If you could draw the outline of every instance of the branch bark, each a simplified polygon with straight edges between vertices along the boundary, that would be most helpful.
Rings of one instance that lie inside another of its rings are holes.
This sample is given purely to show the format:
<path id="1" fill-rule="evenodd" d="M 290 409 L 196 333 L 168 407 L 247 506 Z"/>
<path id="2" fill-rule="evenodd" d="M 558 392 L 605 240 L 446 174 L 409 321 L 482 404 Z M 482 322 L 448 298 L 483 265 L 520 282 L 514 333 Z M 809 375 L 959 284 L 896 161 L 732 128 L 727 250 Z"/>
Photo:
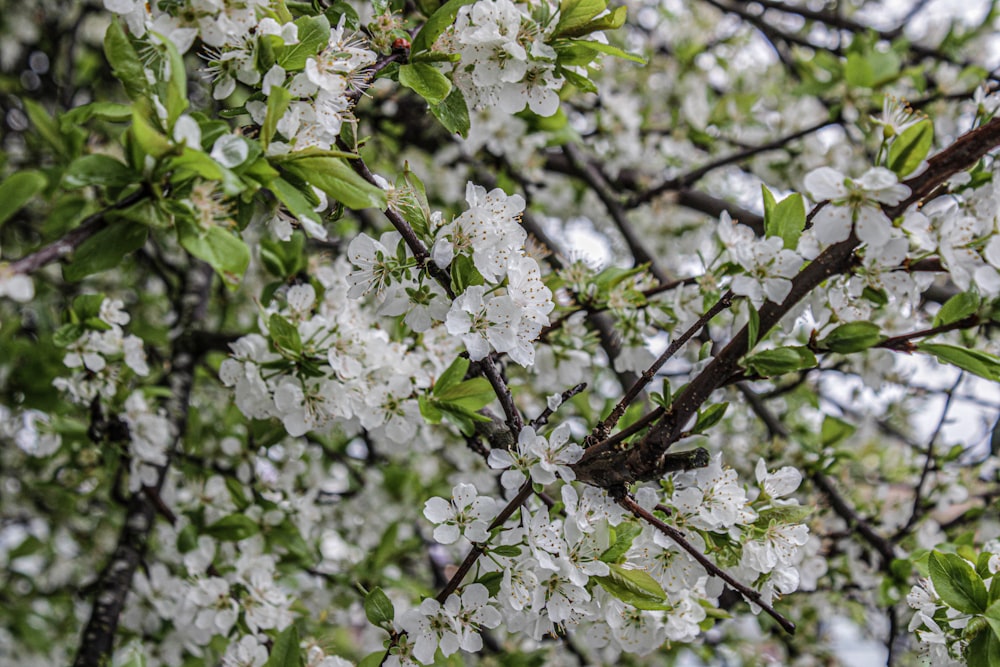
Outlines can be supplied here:
<path id="1" fill-rule="evenodd" d="M 148 540 L 158 508 L 156 500 L 166 478 L 170 463 L 170 459 L 160 470 L 155 484 L 133 493 L 128 501 L 125 518 L 116 548 L 95 586 L 93 607 L 74 662 L 74 667 L 99 667 L 109 664 L 120 617 L 130 590 L 134 574 L 145 554 Z M 170 372 L 167 380 L 171 395 L 165 406 L 174 432 L 170 455 L 179 450 L 186 431 L 189 402 L 193 385 L 195 368 L 199 355 L 193 347 L 189 333 L 197 322 L 203 320 L 212 282 L 212 269 L 207 265 L 197 260 L 186 276 L 185 289 L 180 301 L 180 335 L 173 343 Z"/>

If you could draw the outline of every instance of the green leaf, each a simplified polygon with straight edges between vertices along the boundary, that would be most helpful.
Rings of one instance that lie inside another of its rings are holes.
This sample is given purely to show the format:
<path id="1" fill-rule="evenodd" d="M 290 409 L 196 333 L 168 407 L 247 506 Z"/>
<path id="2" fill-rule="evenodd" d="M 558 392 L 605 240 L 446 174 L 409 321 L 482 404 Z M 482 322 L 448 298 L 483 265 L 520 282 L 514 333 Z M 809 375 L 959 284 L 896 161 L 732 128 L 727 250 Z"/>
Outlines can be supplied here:
<path id="1" fill-rule="evenodd" d="M 173 129 L 175 122 L 188 107 L 186 69 L 182 56 L 171 39 L 152 33 L 158 37 L 162 48 L 166 49 L 166 63 L 169 64 L 170 77 L 167 81 L 166 100 L 167 119 L 166 126 L 169 130 Z"/>
<path id="2" fill-rule="evenodd" d="M 813 508 L 806 505 L 781 505 L 760 510 L 757 521 L 758 525 L 766 527 L 773 522 L 784 525 L 803 523 L 813 512 Z"/>
<path id="3" fill-rule="evenodd" d="M 836 417 L 827 415 L 824 419 L 821 429 L 820 438 L 822 446 L 833 446 L 854 434 L 856 427 L 851 424 Z"/>
<path id="4" fill-rule="evenodd" d="M 133 116 L 132 134 L 135 138 L 136 142 L 143 151 L 154 158 L 160 158 L 174 150 L 173 146 L 170 140 L 151 125 L 141 113 L 134 111 Z"/>
<path id="5" fill-rule="evenodd" d="M 935 356 L 939 362 L 950 364 L 984 378 L 994 381 L 1000 381 L 1000 358 L 982 351 L 974 350 L 947 344 L 922 343 L 917 345 L 918 350 Z"/>
<path id="6" fill-rule="evenodd" d="M 598 31 L 615 30 L 623 26 L 627 17 L 627 9 L 623 4 L 609 13 L 599 17 L 580 26 L 566 29 L 561 32 L 559 36 L 564 37 L 581 37 Z"/>
<path id="7" fill-rule="evenodd" d="M 435 390 L 435 395 L 438 400 L 446 402 L 457 402 L 461 399 L 469 399 L 473 402 L 483 401 L 481 405 L 473 409 L 478 409 L 491 402 L 495 395 L 494 390 L 487 379 L 480 377 L 476 377 L 451 386 L 441 391 Z"/>
<path id="8" fill-rule="evenodd" d="M 801 195 L 796 193 L 785 198 L 779 203 L 774 203 L 773 195 L 767 190 L 766 186 L 762 186 L 765 199 L 765 213 L 764 220 L 766 237 L 777 236 L 781 238 L 785 249 L 795 249 L 806 224 L 806 213 L 803 199 Z M 772 203 L 771 207 L 766 205 L 768 198 Z"/>
<path id="9" fill-rule="evenodd" d="M 71 125 L 81 125 L 94 118 L 98 118 L 105 121 L 118 122 L 126 122 L 132 117 L 132 106 L 110 102 L 94 102 L 77 107 L 60 115 L 59 120 L 60 126 L 64 128 Z"/>
<path id="10" fill-rule="evenodd" d="M 813 353 L 807 348 L 803 346 L 791 346 L 762 351 L 743 360 L 743 365 L 749 372 L 765 377 L 787 373 L 817 366 L 817 361 Z"/>
<path id="11" fill-rule="evenodd" d="M 467 138 L 471 123 L 466 100 L 458 87 L 454 87 L 442 103 L 430 107 L 432 113 L 447 131 L 458 134 L 463 138 Z"/>
<path id="12" fill-rule="evenodd" d="M 386 650 L 378 650 L 367 655 L 358 663 L 358 667 L 380 667 L 382 664 L 386 654 Z"/>
<path id="13" fill-rule="evenodd" d="M 656 580 L 644 570 L 627 569 L 615 563 L 609 563 L 610 575 L 591 577 L 610 594 L 622 601 L 638 609 L 649 610 L 657 610 L 670 609 L 666 604 L 666 595 L 662 588 Z"/>
<path id="14" fill-rule="evenodd" d="M 625 554 L 631 547 L 634 540 L 642 531 L 642 527 L 639 523 L 631 521 L 627 521 L 620 524 L 614 528 L 614 543 L 600 555 L 600 560 L 607 563 L 616 563 L 623 559 Z"/>
<path id="15" fill-rule="evenodd" d="M 418 404 L 421 415 L 428 424 L 439 424 L 444 417 L 444 413 L 437 407 L 432 399 L 428 399 L 425 395 L 418 395 Z"/>
<path id="16" fill-rule="evenodd" d="M 30 121 L 44 141 L 51 147 L 54 152 L 63 157 L 67 156 L 68 150 L 65 138 L 61 132 L 59 126 L 54 119 L 45 109 L 42 105 L 28 98 L 23 98 L 22 101 Z"/>
<path id="17" fill-rule="evenodd" d="M 577 36 L 587 33 L 579 31 L 588 23 L 607 8 L 607 0 L 560 0 L 559 21 L 553 34 L 558 37 L 563 36 Z"/>
<path id="18" fill-rule="evenodd" d="M 328 195 L 349 208 L 358 210 L 372 207 L 382 209 L 387 208 L 387 200 L 385 191 L 371 184 L 360 176 L 341 159 L 329 157 L 310 157 L 282 163 L 281 168 L 302 180 L 321 189 Z"/>
<path id="19" fill-rule="evenodd" d="M 78 158 L 69 165 L 63 177 L 63 186 L 70 188 L 76 188 L 88 186 L 121 187 L 140 180 L 140 175 L 135 173 L 124 164 L 109 156 L 100 154 L 94 154 Z"/>
<path id="20" fill-rule="evenodd" d="M 972 566 L 959 555 L 934 551 L 930 555 L 928 563 L 930 576 L 936 590 L 944 603 L 963 613 L 976 614 L 985 611 L 988 601 L 988 594 L 982 579 L 976 574 Z"/>
<path id="21" fill-rule="evenodd" d="M 402 65 L 399 69 L 399 84 L 411 89 L 426 100 L 431 105 L 441 104 L 448 96 L 452 89 L 452 83 L 441 71 L 431 64 L 418 62 Z"/>
<path id="22" fill-rule="evenodd" d="M 299 220 L 310 220 L 317 224 L 321 224 L 321 216 L 314 210 L 314 206 L 300 190 L 287 181 L 281 178 L 275 178 L 267 186 L 281 203 Z"/>
<path id="23" fill-rule="evenodd" d="M 459 9 L 465 5 L 470 4 L 476 0 L 451 0 L 440 6 L 428 19 L 423 27 L 413 40 L 411 44 L 411 54 L 417 54 L 430 50 L 434 43 L 445 30 L 452 25 Z"/>
<path id="24" fill-rule="evenodd" d="M 754 307 L 752 303 L 747 302 L 748 306 L 749 314 L 747 326 L 748 332 L 748 346 L 747 351 L 750 352 L 756 345 L 759 339 L 760 323 L 760 318 L 759 311 Z"/>
<path id="25" fill-rule="evenodd" d="M 148 228 L 142 225 L 129 222 L 123 222 L 110 225 L 93 235 L 76 249 L 70 262 L 63 266 L 63 277 L 69 282 L 76 282 L 89 275 L 117 267 L 125 256 L 140 248 L 146 241 Z"/>
<path id="26" fill-rule="evenodd" d="M 729 402 L 720 403 L 712 405 L 703 411 L 699 411 L 697 419 L 695 424 L 690 431 L 692 435 L 703 433 L 721 420 L 727 411 Z"/>
<path id="27" fill-rule="evenodd" d="M 514 545 L 500 545 L 489 549 L 490 553 L 498 556 L 511 558 L 516 557 L 522 552 L 521 547 Z"/>
<path id="28" fill-rule="evenodd" d="M 582 40 L 570 39 L 565 42 L 575 47 L 602 53 L 645 65 L 647 60 L 638 55 L 629 53 L 615 46 L 608 44 L 591 40 Z M 623 6 L 618 9 L 625 9 Z"/>
<path id="29" fill-rule="evenodd" d="M 989 606 L 984 613 L 984 618 L 989 625 L 994 635 L 998 639 L 1000 639 L 1000 599 Z"/>
<path id="30" fill-rule="evenodd" d="M 936 328 L 954 323 L 962 320 L 976 313 L 981 303 L 981 298 L 974 292 L 970 291 L 957 294 L 948 299 L 942 306 L 934 318 L 932 326 Z"/>
<path id="31" fill-rule="evenodd" d="M 290 353 L 294 356 L 299 356 L 302 351 L 302 342 L 297 328 L 287 319 L 277 313 L 273 313 L 270 318 L 268 324 L 268 328 L 271 340 L 280 351 L 284 351 Z"/>
<path id="32" fill-rule="evenodd" d="M 112 65 L 112 73 L 122 84 L 128 97 L 133 101 L 149 99 L 149 84 L 146 78 L 143 65 L 134 47 L 125 33 L 120 21 L 116 18 L 111 23 L 106 31 L 103 46 L 107 62 Z"/>
<path id="33" fill-rule="evenodd" d="M 261 531 L 259 524 L 243 513 L 235 513 L 226 516 L 205 528 L 204 533 L 221 541 L 241 541 L 257 534 Z"/>
<path id="34" fill-rule="evenodd" d="M 268 99 L 265 120 L 261 127 L 260 138 L 261 145 L 266 149 L 274 137 L 276 132 L 276 126 L 278 122 L 288 109 L 291 99 L 291 95 L 288 90 L 280 86 L 272 86 Z"/>
<path id="35" fill-rule="evenodd" d="M 366 616 L 371 624 L 392 631 L 392 625 L 395 614 L 394 606 L 391 601 L 386 595 L 381 588 L 375 587 L 365 596 L 364 605 Z"/>
<path id="36" fill-rule="evenodd" d="M 848 55 L 844 71 L 845 79 L 850 86 L 868 88 L 876 88 L 890 81 L 899 75 L 901 63 L 899 56 L 891 51 L 884 52 L 873 51 L 868 53 L 853 52 Z"/>
<path id="37" fill-rule="evenodd" d="M 466 255 L 460 255 L 455 256 L 452 260 L 451 265 L 451 286 L 453 291 L 457 294 L 463 293 L 469 286 L 482 285 L 486 281 L 475 267 L 471 258 Z"/>
<path id="38" fill-rule="evenodd" d="M 491 597 L 495 597 L 498 593 L 501 587 L 503 578 L 503 573 L 499 572 L 487 572 L 478 578 L 476 581 L 486 587 L 490 596 Z"/>
<path id="39" fill-rule="evenodd" d="M 928 154 L 932 146 L 934 130 L 931 120 L 924 120 L 908 128 L 895 139 L 889 148 L 887 166 L 901 178 L 906 177 L 919 167 Z"/>
<path id="40" fill-rule="evenodd" d="M 967 667 L 997 667 L 1000 663 L 1000 641 L 994 632 L 987 632 L 983 631 L 976 635 L 969 643 L 965 651 L 965 655 Z"/>
<path id="41" fill-rule="evenodd" d="M 441 375 L 434 384 L 433 389 L 434 396 L 438 396 L 442 392 L 460 383 L 466 375 L 470 362 L 467 358 L 461 357 L 457 357 Z"/>
<path id="42" fill-rule="evenodd" d="M 302 663 L 299 646 L 300 642 L 298 631 L 294 624 L 290 624 L 285 630 L 278 634 L 271 649 L 269 657 L 264 667 L 300 667 Z"/>
<path id="43" fill-rule="evenodd" d="M 249 264 L 250 252 L 245 242 L 231 232 L 220 227 L 211 227 L 207 230 L 201 230 L 194 221 L 181 215 L 177 220 L 179 240 L 183 247 L 194 256 L 208 263 L 230 287 L 239 283 Z"/>
<path id="44" fill-rule="evenodd" d="M 824 339 L 819 342 L 819 346 L 832 352 L 839 353 L 849 353 L 860 352 L 880 343 L 885 339 L 878 325 L 865 321 L 858 321 L 844 324 L 835 328 Z"/>
<path id="45" fill-rule="evenodd" d="M 298 29 L 298 42 L 285 48 L 278 58 L 278 64 L 288 71 L 295 71 L 303 69 L 308 59 L 315 56 L 328 45 L 330 37 L 330 23 L 324 15 L 317 16 L 304 16 L 294 22 Z"/>
<path id="46" fill-rule="evenodd" d="M 48 185 L 48 179 L 42 172 L 35 170 L 27 170 L 14 173 L 0 184 L 0 227 Z"/>

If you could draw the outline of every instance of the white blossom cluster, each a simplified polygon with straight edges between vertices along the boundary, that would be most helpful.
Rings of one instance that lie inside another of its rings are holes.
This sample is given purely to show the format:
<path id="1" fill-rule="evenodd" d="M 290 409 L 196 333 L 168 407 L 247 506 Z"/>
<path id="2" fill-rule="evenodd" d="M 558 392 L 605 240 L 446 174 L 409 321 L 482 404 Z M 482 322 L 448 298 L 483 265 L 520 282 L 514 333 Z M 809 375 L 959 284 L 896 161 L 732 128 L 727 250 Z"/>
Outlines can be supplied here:
<path id="1" fill-rule="evenodd" d="M 260 536 L 239 541 L 237 553 L 235 543 L 218 541 L 202 534 L 194 548 L 178 556 L 178 569 L 174 571 L 162 562 L 155 563 L 147 571 L 137 573 L 133 594 L 129 599 L 128 613 L 123 614 L 124 625 L 137 632 L 166 632 L 168 639 L 161 647 L 161 659 L 167 664 L 179 664 L 184 653 L 201 657 L 214 638 L 237 634 L 229 644 L 222 661 L 224 665 L 262 665 L 268 655 L 266 630 L 283 630 L 293 619 L 291 591 L 282 584 L 275 555 L 264 552 L 265 546 Z M 217 558 L 233 562 L 233 567 L 221 572 L 212 567 Z M 221 493 L 227 495 L 223 483 Z"/>
<path id="2" fill-rule="evenodd" d="M 307 59 L 304 71 L 291 75 L 276 63 L 262 78 L 260 84 L 263 95 L 270 96 L 273 86 L 281 86 L 287 89 L 293 100 L 288 109 L 277 122 L 277 130 L 286 140 L 272 142 L 267 149 L 268 154 L 280 154 L 312 147 L 329 150 L 337 142 L 343 122 L 352 119 L 349 95 L 366 77 L 368 68 L 375 63 L 376 54 L 366 47 L 362 39 L 347 32 L 343 19 L 332 29 L 328 44 L 315 56 Z M 254 99 L 245 106 L 255 123 L 262 126 L 266 118 L 267 102 Z M 296 32 L 294 23 L 279 26 L 272 20 L 272 28 L 279 31 L 286 44 L 293 44 Z M 227 97 L 225 89 L 220 92 L 217 86 L 215 93 L 216 97 Z"/>
<path id="3" fill-rule="evenodd" d="M 258 419 L 279 418 L 290 435 L 299 436 L 313 430 L 324 431 L 338 422 L 347 424 L 356 418 L 365 429 L 378 430 L 397 443 L 409 442 L 421 422 L 416 393 L 430 385 L 433 374 L 438 369 L 437 352 L 431 349 L 421 356 L 402 343 L 392 341 L 355 299 L 348 297 L 351 278 L 344 260 L 320 269 L 316 275 L 325 292 L 320 298 L 311 284 L 289 287 L 282 308 L 273 305 L 265 312 L 265 329 L 268 315 L 279 314 L 294 326 L 302 342 L 302 350 L 289 359 L 274 347 L 275 330 L 268 336 L 251 334 L 232 344 L 232 357 L 222 363 L 219 374 L 223 382 L 234 389 L 236 405 L 247 417 Z"/>
<path id="4" fill-rule="evenodd" d="M 418 332 L 427 331 L 434 321 L 444 321 L 448 334 L 461 339 L 473 361 L 481 360 L 492 351 L 506 354 L 517 363 L 527 367 L 534 362 L 534 341 L 549 322 L 548 315 L 554 308 L 551 291 L 544 284 L 537 261 L 525 254 L 526 233 L 518 221 L 526 203 L 520 195 L 508 195 L 498 188 L 491 191 L 469 182 L 466 189 L 466 200 L 469 208 L 450 222 L 444 223 L 440 213 L 433 216 L 431 259 L 437 268 L 477 279 L 449 303 L 439 286 L 424 272 L 414 279 L 415 261 L 396 232 L 389 232 L 376 241 L 363 233 L 351 242 L 347 254 L 357 269 L 349 277 L 351 285 L 349 295 L 357 297 L 374 291 L 380 302 L 379 313 L 386 315 L 405 315 L 405 323 Z M 471 268 L 452 268 L 458 258 L 471 261 Z"/>
<path id="5" fill-rule="evenodd" d="M 69 344 L 63 361 L 66 366 L 74 371 L 72 376 L 55 378 L 54 385 L 66 393 L 76 404 L 87 405 L 96 397 L 110 398 L 118 391 L 121 362 L 136 375 L 145 376 L 150 374 L 142 339 L 134 335 L 126 335 L 122 327 L 130 322 L 130 316 L 122 310 L 124 304 L 121 300 L 104 298 L 97 318 L 101 324 L 86 330 L 74 341 Z"/>
<path id="6" fill-rule="evenodd" d="M 460 8 L 453 26 L 443 37 L 442 50 L 462 56 L 453 74 L 453 80 L 462 92 L 471 109 L 495 107 L 508 114 L 517 113 L 526 107 L 543 117 L 555 114 L 559 107 L 558 91 L 563 85 L 563 78 L 555 71 L 556 53 L 547 41 L 556 25 L 557 12 L 551 11 L 548 0 L 515 3 L 511 0 L 482 0 Z M 538 22 L 536 8 L 543 5 L 550 9 L 547 22 Z"/>
<path id="7" fill-rule="evenodd" d="M 650 525 L 639 526 L 601 489 L 564 483 L 561 488 L 562 512 L 553 515 L 545 505 L 526 505 L 493 536 L 486 532 L 500 505 L 468 484 L 456 485 L 451 501 L 434 497 L 426 503 L 424 514 L 435 525 L 434 538 L 448 545 L 457 541 L 485 543 L 486 554 L 478 565 L 478 583 L 499 577 L 498 585 L 492 593 L 480 583 L 469 584 L 443 604 L 425 599 L 419 607 L 397 613 L 396 626 L 408 634 L 391 656 L 392 664 L 430 664 L 438 648 L 444 656 L 481 645 L 480 630 L 500 625 L 538 641 L 552 633 L 569 632 L 592 648 L 608 651 L 647 654 L 667 641 L 689 641 L 698 635 L 709 608 L 716 607 L 724 586 L 677 544 Z M 801 474 L 791 466 L 769 473 L 763 460 L 758 462 L 756 497 L 751 497 L 739 482 L 736 472 L 723 466 L 717 455 L 708 467 L 678 474 L 662 490 L 644 486 L 635 494 L 640 506 L 662 512 L 665 523 L 679 529 L 704 554 L 709 533 L 722 562 L 760 591 L 764 602 L 796 590 L 809 529 L 792 515 L 802 516 L 796 500 L 786 498 L 800 486 Z M 521 432 L 516 452 L 491 451 L 490 462 L 494 468 L 507 468 L 502 483 L 510 491 L 531 475 L 533 483 L 544 484 L 575 478 L 568 466 L 583 454 L 578 445 L 567 444 L 568 424 L 561 424 L 547 439 L 529 428 Z M 665 594 L 658 603 L 635 606 L 615 595 L 611 582 L 624 571 L 647 574 Z M 625 539 L 615 557 L 606 557 L 618 539 Z"/>
<path id="8" fill-rule="evenodd" d="M 377 55 L 346 29 L 343 20 L 331 30 L 328 43 L 306 59 L 304 68 L 290 72 L 275 61 L 265 72 L 260 69 L 262 42 L 268 41 L 267 49 L 300 45 L 297 25 L 291 22 L 279 23 L 268 1 L 260 0 L 235 3 L 206 0 L 186 0 L 176 3 L 148 3 L 136 0 L 105 0 L 105 8 L 123 16 L 133 36 L 140 37 L 149 32 L 171 41 L 182 55 L 199 39 L 209 50 L 208 74 L 213 78 L 213 98 L 223 101 L 231 96 L 239 83 L 259 92 L 263 98 L 246 101 L 245 109 L 256 124 L 263 125 L 267 114 L 267 101 L 275 87 L 282 87 L 291 95 L 291 103 L 278 121 L 277 130 L 284 140 L 272 142 L 267 148 L 269 154 L 281 154 L 310 147 L 330 149 L 337 140 L 343 122 L 351 118 L 351 102 L 348 96 L 365 77 Z"/>

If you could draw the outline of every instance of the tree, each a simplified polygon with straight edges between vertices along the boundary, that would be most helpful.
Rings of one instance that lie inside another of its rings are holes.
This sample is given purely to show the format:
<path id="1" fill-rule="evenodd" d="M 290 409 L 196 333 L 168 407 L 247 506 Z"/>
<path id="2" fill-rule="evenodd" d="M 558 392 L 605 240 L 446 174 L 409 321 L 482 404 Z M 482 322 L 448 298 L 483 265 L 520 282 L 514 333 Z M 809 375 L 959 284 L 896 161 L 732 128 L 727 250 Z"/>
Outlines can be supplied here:
<path id="1" fill-rule="evenodd" d="M 1000 555 L 996 442 L 1000 265 L 994 150 L 1000 143 L 994 2 L 942 16 L 936 3 L 598 0 L 183 1 L 28 2 L 0 13 L 0 87 L 6 120 L 0 188 L 0 467 L 1 659 L 11 664 L 232 665 L 673 663 L 692 654 L 708 664 L 848 664 L 840 627 L 865 644 L 864 663 L 1000 665 Z"/>

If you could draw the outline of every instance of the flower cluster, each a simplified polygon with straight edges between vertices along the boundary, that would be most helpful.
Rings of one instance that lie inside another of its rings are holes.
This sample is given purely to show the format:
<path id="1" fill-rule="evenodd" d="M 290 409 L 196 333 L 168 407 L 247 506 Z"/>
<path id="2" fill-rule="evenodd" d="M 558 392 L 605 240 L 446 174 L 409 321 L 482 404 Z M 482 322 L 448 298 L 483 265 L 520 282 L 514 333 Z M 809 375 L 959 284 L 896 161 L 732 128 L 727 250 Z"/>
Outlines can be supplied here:
<path id="1" fill-rule="evenodd" d="M 533 11 L 535 3 L 516 3 L 510 0 L 480 0 L 459 10 L 454 24 L 445 39 L 449 42 L 446 50 L 460 55 L 461 59 L 453 74 L 453 80 L 462 91 L 470 108 L 498 107 L 506 113 L 517 113 L 527 106 L 540 116 L 552 116 L 559 108 L 558 90 L 563 86 L 563 79 L 556 71 L 556 52 L 548 42 L 556 21 L 540 23 Z"/>
<path id="2" fill-rule="evenodd" d="M 311 283 L 289 287 L 281 307 L 276 302 L 269 307 L 264 325 L 268 335 L 249 335 L 232 344 L 233 355 L 220 366 L 220 378 L 235 391 L 236 404 L 246 416 L 257 419 L 279 418 L 290 435 L 298 436 L 314 430 L 323 431 L 356 418 L 364 428 L 378 431 L 397 443 L 407 442 L 414 434 L 421 420 L 415 392 L 430 385 L 432 373 L 439 363 L 433 350 L 429 358 L 410 352 L 405 344 L 392 341 L 355 299 L 348 298 L 348 267 L 345 260 L 324 268 L 317 274 L 324 291 L 320 299 Z"/>
<path id="3" fill-rule="evenodd" d="M 444 223 L 440 214 L 432 215 L 431 258 L 437 268 L 450 271 L 453 285 L 466 285 L 449 304 L 440 287 L 424 268 L 417 272 L 418 264 L 397 232 L 389 232 L 377 240 L 362 234 L 351 242 L 348 254 L 356 269 L 350 276 L 350 295 L 355 297 L 374 292 L 380 303 L 379 312 L 385 315 L 406 315 L 404 321 L 417 332 L 426 331 L 434 322 L 443 320 L 448 333 L 462 341 L 473 361 L 481 360 L 492 351 L 508 354 L 512 360 L 524 366 L 532 365 L 535 352 L 533 342 L 549 322 L 548 315 L 554 308 L 551 291 L 544 285 L 537 261 L 525 254 L 526 233 L 518 221 L 526 203 L 520 195 L 508 195 L 498 188 L 491 191 L 469 182 L 465 191 L 469 208 L 450 222 Z"/>
<path id="4" fill-rule="evenodd" d="M 708 609 L 717 605 L 723 587 L 686 551 L 652 526 L 635 524 L 603 490 L 589 486 L 579 489 L 569 482 L 573 472 L 562 463 L 575 461 L 583 451 L 576 445 L 567 446 L 568 424 L 561 424 L 547 441 L 529 428 L 521 432 L 517 453 L 492 450 L 489 463 L 496 468 L 512 467 L 503 474 L 504 487 L 512 490 L 530 474 L 533 482 L 546 485 L 558 482 L 555 471 L 563 478 L 561 515 L 551 515 L 547 507 L 522 506 L 519 516 L 507 521 L 492 538 L 485 532 L 486 522 L 497 509 L 468 485 L 457 485 L 452 503 L 438 497 L 428 501 L 424 516 L 437 524 L 435 539 L 451 544 L 462 530 L 468 539 L 482 543 L 488 557 L 480 564 L 479 583 L 497 582 L 489 591 L 476 582 L 465 588 L 474 590 L 476 613 L 503 621 L 508 630 L 524 632 L 538 641 L 547 634 L 586 626 L 588 630 L 577 634 L 596 649 L 646 654 L 668 641 L 689 641 L 699 634 Z M 734 472 L 715 457 L 708 467 L 674 475 L 666 491 L 643 486 L 635 495 L 639 504 L 662 513 L 663 521 L 682 531 L 702 552 L 709 535 L 719 559 L 755 585 L 769 604 L 775 594 L 796 591 L 808 530 L 799 520 L 803 513 L 796 500 L 786 497 L 798 488 L 802 475 L 789 466 L 770 473 L 762 460 L 757 465 L 758 492 L 752 500 Z M 403 653 L 427 665 L 438 646 L 446 656 L 462 647 L 453 617 L 459 608 L 456 595 L 451 614 L 431 599 L 397 617 L 397 627 L 410 633 Z M 645 591 L 645 598 L 630 597 L 620 586 Z M 607 621 L 607 632 L 591 632 L 591 625 Z M 540 451 L 549 451 L 547 465 Z"/>
<path id="5" fill-rule="evenodd" d="M 64 364 L 75 372 L 70 377 L 57 377 L 54 383 L 57 388 L 67 393 L 74 402 L 81 405 L 88 405 L 96 397 L 111 398 L 116 392 L 120 382 L 121 362 L 136 375 L 145 376 L 150 373 L 142 340 L 134 335 L 126 335 L 122 327 L 130 322 L 130 316 L 122 310 L 123 302 L 117 299 L 103 298 L 94 317 L 87 318 L 85 325 L 67 325 L 64 329 L 69 335 L 80 333 L 75 338 L 66 342 L 66 353 L 63 359 Z"/>

